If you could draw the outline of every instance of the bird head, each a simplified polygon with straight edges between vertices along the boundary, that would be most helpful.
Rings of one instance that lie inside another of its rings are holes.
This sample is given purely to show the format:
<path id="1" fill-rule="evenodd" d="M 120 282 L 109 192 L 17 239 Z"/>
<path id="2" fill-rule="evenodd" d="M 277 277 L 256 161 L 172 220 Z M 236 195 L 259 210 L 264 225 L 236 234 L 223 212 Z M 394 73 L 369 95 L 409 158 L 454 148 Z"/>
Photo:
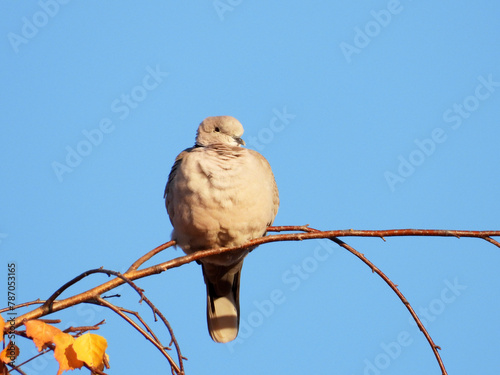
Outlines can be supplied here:
<path id="1" fill-rule="evenodd" d="M 199 126 L 196 138 L 196 145 L 201 146 L 208 146 L 216 144 L 222 144 L 232 146 L 238 146 L 245 145 L 245 143 L 241 138 L 244 131 L 242 124 L 235 118 L 231 116 L 216 116 L 212 117 L 207 117 Z"/>

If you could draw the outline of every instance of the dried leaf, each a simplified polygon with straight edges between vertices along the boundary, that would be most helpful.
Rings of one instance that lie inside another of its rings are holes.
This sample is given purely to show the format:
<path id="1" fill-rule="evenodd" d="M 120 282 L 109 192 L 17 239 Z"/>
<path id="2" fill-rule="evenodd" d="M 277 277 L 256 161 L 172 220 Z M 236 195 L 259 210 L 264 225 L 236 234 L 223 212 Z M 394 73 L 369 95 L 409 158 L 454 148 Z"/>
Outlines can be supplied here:
<path id="1" fill-rule="evenodd" d="M 0 362 L 6 364 L 12 362 L 10 361 L 14 361 L 19 354 L 20 350 L 19 349 L 16 345 L 11 342 L 9 342 L 9 343 L 0 353 Z"/>
<path id="2" fill-rule="evenodd" d="M 103 360 L 107 346 L 107 342 L 105 338 L 101 336 L 96 334 L 87 333 L 77 338 L 73 344 L 73 348 L 75 351 L 79 360 L 84 361 L 87 365 L 91 367 L 100 368 L 103 364 Z"/>
<path id="3" fill-rule="evenodd" d="M 83 366 L 83 362 L 77 359 L 77 356 L 73 348 L 73 344 L 75 340 L 74 337 L 69 334 L 61 332 L 53 337 L 53 343 L 55 344 L 54 357 L 58 361 L 59 365 L 59 369 L 56 375 L 61 375 L 65 371 L 73 370 L 78 368 L 79 369 Z"/>
<path id="4" fill-rule="evenodd" d="M 62 332 L 62 331 L 55 327 L 38 320 L 31 320 L 24 323 L 26 327 L 26 333 L 28 337 L 32 338 L 39 351 L 40 352 L 46 344 L 52 342 L 54 336 Z"/>

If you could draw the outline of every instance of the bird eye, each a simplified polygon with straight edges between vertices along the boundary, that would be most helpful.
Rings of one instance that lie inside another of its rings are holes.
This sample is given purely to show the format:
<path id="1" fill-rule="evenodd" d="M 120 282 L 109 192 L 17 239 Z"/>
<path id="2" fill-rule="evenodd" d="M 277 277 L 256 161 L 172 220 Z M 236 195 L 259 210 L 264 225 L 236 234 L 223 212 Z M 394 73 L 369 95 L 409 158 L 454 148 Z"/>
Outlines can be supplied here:
<path id="1" fill-rule="evenodd" d="M 220 128 L 219 127 L 215 127 L 214 131 L 216 132 L 220 132 Z"/>

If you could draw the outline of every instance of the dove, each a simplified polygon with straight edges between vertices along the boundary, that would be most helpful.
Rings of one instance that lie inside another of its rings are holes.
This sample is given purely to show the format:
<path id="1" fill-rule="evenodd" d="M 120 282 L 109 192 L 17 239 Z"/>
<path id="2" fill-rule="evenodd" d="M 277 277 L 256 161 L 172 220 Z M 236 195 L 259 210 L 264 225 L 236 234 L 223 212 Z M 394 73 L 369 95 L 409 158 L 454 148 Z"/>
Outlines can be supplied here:
<path id="1" fill-rule="evenodd" d="M 187 254 L 209 249 L 240 246 L 253 239 L 265 236 L 267 229 L 273 222 L 279 208 L 279 195 L 274 176 L 269 163 L 261 154 L 256 151 L 242 147 L 246 144 L 241 137 L 244 130 L 242 125 L 236 118 L 229 116 L 215 116 L 204 119 L 197 129 L 195 145 L 182 151 L 176 158 L 168 178 L 164 196 L 166 208 L 173 228 L 172 238 L 181 249 Z M 226 343 L 235 339 L 238 333 L 240 317 L 239 290 L 243 260 L 253 248 L 224 253 L 200 259 L 207 295 L 207 320 L 209 333 L 215 342 Z"/>

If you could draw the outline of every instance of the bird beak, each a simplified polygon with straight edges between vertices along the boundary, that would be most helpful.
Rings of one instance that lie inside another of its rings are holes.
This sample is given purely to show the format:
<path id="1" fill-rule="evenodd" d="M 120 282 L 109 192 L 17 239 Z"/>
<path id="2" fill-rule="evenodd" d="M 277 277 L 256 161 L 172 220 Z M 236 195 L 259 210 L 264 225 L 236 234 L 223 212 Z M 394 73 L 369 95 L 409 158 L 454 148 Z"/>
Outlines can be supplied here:
<path id="1" fill-rule="evenodd" d="M 235 141 L 240 145 L 246 145 L 246 144 L 243 139 L 238 137 L 234 137 Z"/>

